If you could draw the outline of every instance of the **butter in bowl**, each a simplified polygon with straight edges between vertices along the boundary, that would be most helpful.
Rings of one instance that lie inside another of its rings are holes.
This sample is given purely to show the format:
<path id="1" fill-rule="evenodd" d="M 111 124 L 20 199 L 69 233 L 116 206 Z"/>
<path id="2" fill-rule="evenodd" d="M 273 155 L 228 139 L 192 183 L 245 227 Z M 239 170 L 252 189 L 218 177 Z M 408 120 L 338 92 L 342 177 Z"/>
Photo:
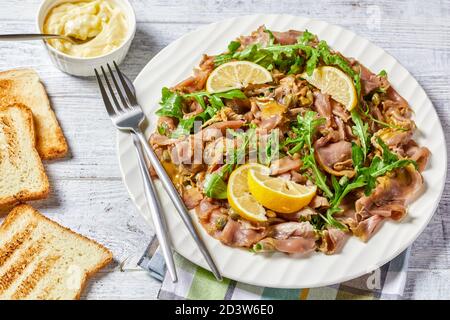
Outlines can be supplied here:
<path id="1" fill-rule="evenodd" d="M 76 40 L 76 42 L 54 39 L 45 41 L 45 45 L 53 63 L 64 72 L 78 76 L 94 76 L 94 69 L 114 60 L 118 63 L 122 62 L 128 51 L 135 34 L 136 26 L 135 14 L 131 5 L 127 0 L 94 0 L 82 1 L 44 0 L 38 11 L 37 22 L 38 28 L 41 33 L 62 35 Z"/>

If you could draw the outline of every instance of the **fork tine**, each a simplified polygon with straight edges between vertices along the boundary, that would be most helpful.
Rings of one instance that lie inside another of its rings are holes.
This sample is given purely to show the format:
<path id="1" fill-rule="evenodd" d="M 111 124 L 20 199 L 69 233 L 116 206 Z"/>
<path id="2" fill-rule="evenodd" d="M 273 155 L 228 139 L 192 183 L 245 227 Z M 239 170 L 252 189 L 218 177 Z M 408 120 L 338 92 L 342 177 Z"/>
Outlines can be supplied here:
<path id="1" fill-rule="evenodd" d="M 110 63 L 107 63 L 107 67 L 109 71 L 115 87 L 121 101 L 124 108 L 127 109 L 131 108 L 130 104 L 127 98 L 125 97 L 123 92 L 124 90 L 122 86 L 117 83 L 116 76 L 115 76 L 113 71 L 109 64 Z"/>
<path id="2" fill-rule="evenodd" d="M 114 108 L 111 103 L 102 81 L 97 69 L 94 68 L 97 80 L 105 107 L 110 117 L 112 117 L 116 115 L 116 112 Z"/>
<path id="3" fill-rule="evenodd" d="M 119 77 L 120 81 L 129 101 L 130 101 L 132 105 L 137 104 L 137 101 L 135 96 L 133 92 L 129 87 L 124 77 L 117 64 L 114 60 L 113 62 L 114 66 Z"/>
<path id="4" fill-rule="evenodd" d="M 119 113 L 123 111 L 124 110 L 117 99 L 111 85 L 109 81 L 106 73 L 102 65 L 101 67 L 102 73 L 104 77 L 112 99 L 114 104 L 116 113 Z"/>

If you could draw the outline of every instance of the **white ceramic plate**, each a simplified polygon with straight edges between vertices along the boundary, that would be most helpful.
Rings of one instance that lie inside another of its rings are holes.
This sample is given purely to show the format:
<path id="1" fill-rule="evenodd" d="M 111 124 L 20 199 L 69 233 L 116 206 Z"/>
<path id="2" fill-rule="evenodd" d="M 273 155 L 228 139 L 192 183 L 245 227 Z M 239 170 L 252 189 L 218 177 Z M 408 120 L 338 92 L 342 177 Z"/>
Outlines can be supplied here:
<path id="1" fill-rule="evenodd" d="M 366 40 L 343 28 L 320 21 L 284 15 L 254 15 L 236 18 L 208 25 L 186 35 L 169 45 L 150 61 L 135 80 L 138 99 L 145 111 L 150 124 L 146 131 L 148 137 L 153 130 L 157 119 L 154 112 L 158 106 L 161 88 L 165 86 L 172 86 L 190 75 L 194 67 L 198 65 L 203 53 L 216 54 L 223 52 L 230 41 L 241 35 L 248 34 L 262 24 L 271 30 L 284 31 L 290 29 L 302 30 L 307 29 L 316 34 L 346 56 L 355 58 L 376 73 L 384 68 L 388 73 L 390 82 L 410 104 L 415 112 L 415 120 L 419 129 L 417 136 L 418 143 L 427 146 L 432 152 L 430 163 L 424 174 L 425 187 L 421 196 L 410 205 L 408 217 L 400 223 L 386 222 L 367 244 L 353 237 L 349 240 L 340 254 L 329 256 L 322 254 L 314 254 L 307 258 L 293 258 L 284 254 L 256 255 L 244 250 L 227 247 L 208 235 L 198 223 L 198 228 L 223 275 L 234 280 L 261 286 L 287 288 L 317 287 L 345 281 L 367 273 L 390 261 L 410 245 L 420 234 L 431 218 L 439 202 L 445 183 L 447 155 L 442 127 L 430 100 L 417 82 L 404 67 L 385 51 Z M 149 221 L 149 213 L 145 203 L 138 166 L 131 140 L 126 134 L 120 133 L 118 137 L 118 152 L 124 181 L 133 200 L 144 217 Z M 160 192 L 175 250 L 189 260 L 203 267 L 207 267 L 194 242 L 189 235 L 170 200 L 159 185 Z"/>

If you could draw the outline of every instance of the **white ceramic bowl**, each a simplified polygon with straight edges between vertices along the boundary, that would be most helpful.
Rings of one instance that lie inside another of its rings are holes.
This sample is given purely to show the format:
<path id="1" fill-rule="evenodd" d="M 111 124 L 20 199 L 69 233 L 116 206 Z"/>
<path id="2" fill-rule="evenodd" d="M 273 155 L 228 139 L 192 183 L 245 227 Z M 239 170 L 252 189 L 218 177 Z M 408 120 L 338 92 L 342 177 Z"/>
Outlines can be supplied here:
<path id="1" fill-rule="evenodd" d="M 106 64 L 108 62 L 116 61 L 119 65 L 122 62 L 128 51 L 135 34 L 136 28 L 136 19 L 134 11 L 128 0 L 107 0 L 115 3 L 122 9 L 126 17 L 128 28 L 128 32 L 125 40 L 120 47 L 117 48 L 112 51 L 100 56 L 87 58 L 74 57 L 61 52 L 49 45 L 44 40 L 44 45 L 48 52 L 53 63 L 62 71 L 77 76 L 94 76 L 94 69 Z M 39 33 L 43 33 L 43 27 L 46 16 L 52 8 L 62 3 L 69 2 L 75 2 L 75 0 L 44 0 L 39 7 L 37 17 L 37 26 Z"/>

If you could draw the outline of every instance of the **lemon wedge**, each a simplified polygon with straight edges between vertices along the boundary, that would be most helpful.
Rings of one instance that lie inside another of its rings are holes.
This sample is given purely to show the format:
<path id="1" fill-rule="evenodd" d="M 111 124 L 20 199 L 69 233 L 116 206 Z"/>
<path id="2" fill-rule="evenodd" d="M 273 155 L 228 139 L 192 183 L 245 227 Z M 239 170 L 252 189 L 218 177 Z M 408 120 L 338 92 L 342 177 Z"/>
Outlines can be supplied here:
<path id="1" fill-rule="evenodd" d="M 331 66 L 323 66 L 315 69 L 310 77 L 305 71 L 301 76 L 303 78 L 311 84 L 319 89 L 324 93 L 330 95 L 333 99 L 342 104 L 350 111 L 357 105 L 357 93 L 352 80 L 349 76 L 339 69 Z"/>
<path id="2" fill-rule="evenodd" d="M 288 180 L 277 177 L 271 177 L 269 168 L 261 165 L 256 165 L 248 169 L 248 188 L 251 194 L 257 202 L 261 204 L 265 207 L 274 211 L 284 213 L 293 213 L 298 211 L 307 205 L 316 194 L 317 186 L 304 186 Z"/>
<path id="3" fill-rule="evenodd" d="M 227 191 L 227 195 L 230 206 L 243 218 L 251 221 L 260 222 L 267 221 L 266 211 L 262 205 L 256 201 L 254 197 L 250 193 L 247 182 L 248 172 L 251 167 L 256 165 L 254 164 L 246 164 L 233 171 L 228 181 Z"/>
<path id="4" fill-rule="evenodd" d="M 261 84 L 273 81 L 272 80 L 271 73 L 266 69 L 258 64 L 246 61 L 232 61 L 221 65 L 212 71 L 206 82 L 206 90 L 210 93 L 215 93 L 227 91 L 233 89 L 239 89 L 245 87 L 250 84 Z"/>

